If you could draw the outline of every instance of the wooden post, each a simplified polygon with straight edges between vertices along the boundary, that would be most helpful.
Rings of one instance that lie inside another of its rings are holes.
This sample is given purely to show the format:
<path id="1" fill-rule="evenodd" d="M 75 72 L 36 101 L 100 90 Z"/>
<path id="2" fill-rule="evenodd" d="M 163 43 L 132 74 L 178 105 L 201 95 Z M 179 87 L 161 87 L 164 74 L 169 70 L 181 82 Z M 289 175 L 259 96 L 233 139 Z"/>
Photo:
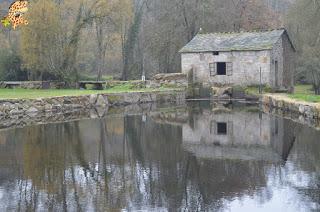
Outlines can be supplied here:
<path id="1" fill-rule="evenodd" d="M 260 79 L 259 90 L 259 94 L 262 94 L 262 70 L 260 66 Z"/>

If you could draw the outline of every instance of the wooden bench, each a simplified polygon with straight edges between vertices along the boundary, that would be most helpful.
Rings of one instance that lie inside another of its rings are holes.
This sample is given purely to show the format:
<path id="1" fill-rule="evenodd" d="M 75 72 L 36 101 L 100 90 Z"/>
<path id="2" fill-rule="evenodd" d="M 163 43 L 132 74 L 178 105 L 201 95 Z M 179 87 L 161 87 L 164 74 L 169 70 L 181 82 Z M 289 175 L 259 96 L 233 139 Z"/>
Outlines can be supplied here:
<path id="1" fill-rule="evenodd" d="M 11 81 L 9 82 L 4 82 L 5 88 L 9 88 L 20 87 L 22 83 L 23 82 L 19 82 L 17 81 L 18 82 Z"/>
<path id="2" fill-rule="evenodd" d="M 103 90 L 105 86 L 106 82 L 107 81 L 79 81 L 79 88 L 82 89 L 87 89 L 86 85 L 88 85 L 89 84 L 94 86 L 94 89 L 99 90 Z"/>

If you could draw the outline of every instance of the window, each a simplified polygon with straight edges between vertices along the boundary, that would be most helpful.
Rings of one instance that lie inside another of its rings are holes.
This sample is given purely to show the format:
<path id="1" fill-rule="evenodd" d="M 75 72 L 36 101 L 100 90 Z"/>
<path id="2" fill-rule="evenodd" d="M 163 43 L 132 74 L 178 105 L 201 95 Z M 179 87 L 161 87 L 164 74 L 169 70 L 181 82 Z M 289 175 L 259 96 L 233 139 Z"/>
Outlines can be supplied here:
<path id="1" fill-rule="evenodd" d="M 225 62 L 218 62 L 217 65 L 217 75 L 226 75 L 226 71 L 227 73 L 226 69 L 227 67 Z"/>
<path id="2" fill-rule="evenodd" d="M 210 76 L 215 76 L 216 74 L 216 63 L 209 63 Z"/>
<path id="3" fill-rule="evenodd" d="M 227 133 L 227 123 L 223 122 L 218 122 L 217 125 L 217 134 L 220 135 L 226 135 Z"/>
<path id="4" fill-rule="evenodd" d="M 200 53 L 200 61 L 204 61 L 205 60 L 205 56 L 204 53 Z"/>
<path id="5" fill-rule="evenodd" d="M 213 54 L 214 55 L 219 55 L 219 52 L 218 51 L 214 51 Z"/>
<path id="6" fill-rule="evenodd" d="M 224 122 L 223 121 L 217 122 L 214 120 L 213 119 L 210 123 L 210 134 L 219 135 L 233 135 L 233 123 L 232 121 Z"/>
<path id="7" fill-rule="evenodd" d="M 230 62 L 218 62 L 216 63 L 209 63 L 209 66 L 210 76 L 223 75 L 231 76 L 233 73 L 233 64 Z"/>

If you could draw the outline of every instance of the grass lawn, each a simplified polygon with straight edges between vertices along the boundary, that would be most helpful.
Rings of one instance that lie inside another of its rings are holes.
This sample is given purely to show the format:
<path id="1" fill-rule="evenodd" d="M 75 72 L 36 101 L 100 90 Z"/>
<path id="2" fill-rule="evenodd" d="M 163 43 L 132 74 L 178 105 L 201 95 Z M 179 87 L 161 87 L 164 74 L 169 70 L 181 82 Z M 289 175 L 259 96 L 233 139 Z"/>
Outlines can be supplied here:
<path id="1" fill-rule="evenodd" d="M 67 89 L 50 89 L 46 90 L 26 89 L 22 89 L 18 88 L 14 89 L 0 89 L 0 99 L 32 99 L 46 97 L 67 96 L 73 96 L 86 95 L 104 93 L 118 93 L 133 92 L 154 91 L 161 91 L 176 90 L 178 89 L 169 88 L 165 88 L 153 89 L 149 88 L 136 89 L 132 89 L 127 86 L 116 86 L 114 87 L 109 89 L 103 90 L 89 90 Z"/>
<path id="2" fill-rule="evenodd" d="M 312 89 L 312 85 L 296 85 L 294 94 L 288 94 L 288 97 L 295 99 L 304 101 L 308 102 L 312 102 L 319 103 L 320 101 L 320 95 L 315 95 Z M 251 87 L 247 87 L 246 89 L 246 93 L 255 95 L 259 95 L 259 89 L 257 86 L 253 86 Z M 270 90 L 271 89 L 265 88 L 264 87 L 263 93 L 271 93 Z"/>
<path id="3" fill-rule="evenodd" d="M 298 85 L 296 86 L 295 87 L 295 92 L 296 93 L 287 95 L 292 98 L 304 101 L 310 102 L 314 102 L 319 103 L 320 101 L 320 95 L 315 95 L 313 91 L 312 90 L 312 85 Z"/>

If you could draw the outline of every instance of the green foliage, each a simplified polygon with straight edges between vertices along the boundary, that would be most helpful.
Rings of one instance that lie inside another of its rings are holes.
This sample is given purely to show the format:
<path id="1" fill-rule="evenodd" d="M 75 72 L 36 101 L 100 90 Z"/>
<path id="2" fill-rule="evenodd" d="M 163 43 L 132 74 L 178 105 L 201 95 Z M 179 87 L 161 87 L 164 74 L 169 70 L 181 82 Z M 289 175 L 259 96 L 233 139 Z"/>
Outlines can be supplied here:
<path id="1" fill-rule="evenodd" d="M 312 0 L 297 0 L 295 4 L 292 7 L 288 15 L 287 24 L 288 29 L 295 44 L 297 51 L 298 56 L 296 61 L 295 61 L 297 69 L 296 78 L 297 80 L 302 79 L 307 79 L 308 82 L 313 84 L 315 89 L 315 93 L 320 94 L 320 21 L 320 2 Z"/>
<path id="2" fill-rule="evenodd" d="M 58 6 L 51 0 L 39 0 L 31 3 L 30 5 L 30 9 L 28 13 L 29 25 L 22 28 L 21 37 L 21 55 L 25 66 L 30 70 L 34 77 L 32 78 L 42 80 L 44 74 L 53 74 L 59 78 L 63 78 L 63 72 L 61 72 L 61 67 L 63 50 L 62 46 L 63 36 Z"/>
<path id="3" fill-rule="evenodd" d="M 245 88 L 244 87 L 245 93 L 249 94 L 258 95 L 259 93 L 259 86 L 257 85 L 255 86 L 249 86 Z M 262 92 L 265 93 L 270 93 L 274 92 L 272 88 L 271 87 L 267 85 L 263 85 L 262 88 Z"/>
<path id="4" fill-rule="evenodd" d="M 295 90 L 294 94 L 287 95 L 290 97 L 295 99 L 304 101 L 309 102 L 320 102 L 320 96 L 316 95 L 314 95 L 314 90 L 312 85 L 297 85 L 296 87 L 295 85 Z"/>
<path id="5" fill-rule="evenodd" d="M 293 94 L 289 95 L 289 97 L 299 100 L 305 101 L 308 102 L 319 103 L 320 101 L 320 96 L 318 95 L 314 95 L 298 94 Z"/>
<path id="6" fill-rule="evenodd" d="M 22 64 L 21 58 L 15 52 L 1 51 L 0 52 L 0 80 L 7 81 L 22 80 L 26 80 L 27 78 L 27 72 L 23 70 L 21 66 Z"/>

